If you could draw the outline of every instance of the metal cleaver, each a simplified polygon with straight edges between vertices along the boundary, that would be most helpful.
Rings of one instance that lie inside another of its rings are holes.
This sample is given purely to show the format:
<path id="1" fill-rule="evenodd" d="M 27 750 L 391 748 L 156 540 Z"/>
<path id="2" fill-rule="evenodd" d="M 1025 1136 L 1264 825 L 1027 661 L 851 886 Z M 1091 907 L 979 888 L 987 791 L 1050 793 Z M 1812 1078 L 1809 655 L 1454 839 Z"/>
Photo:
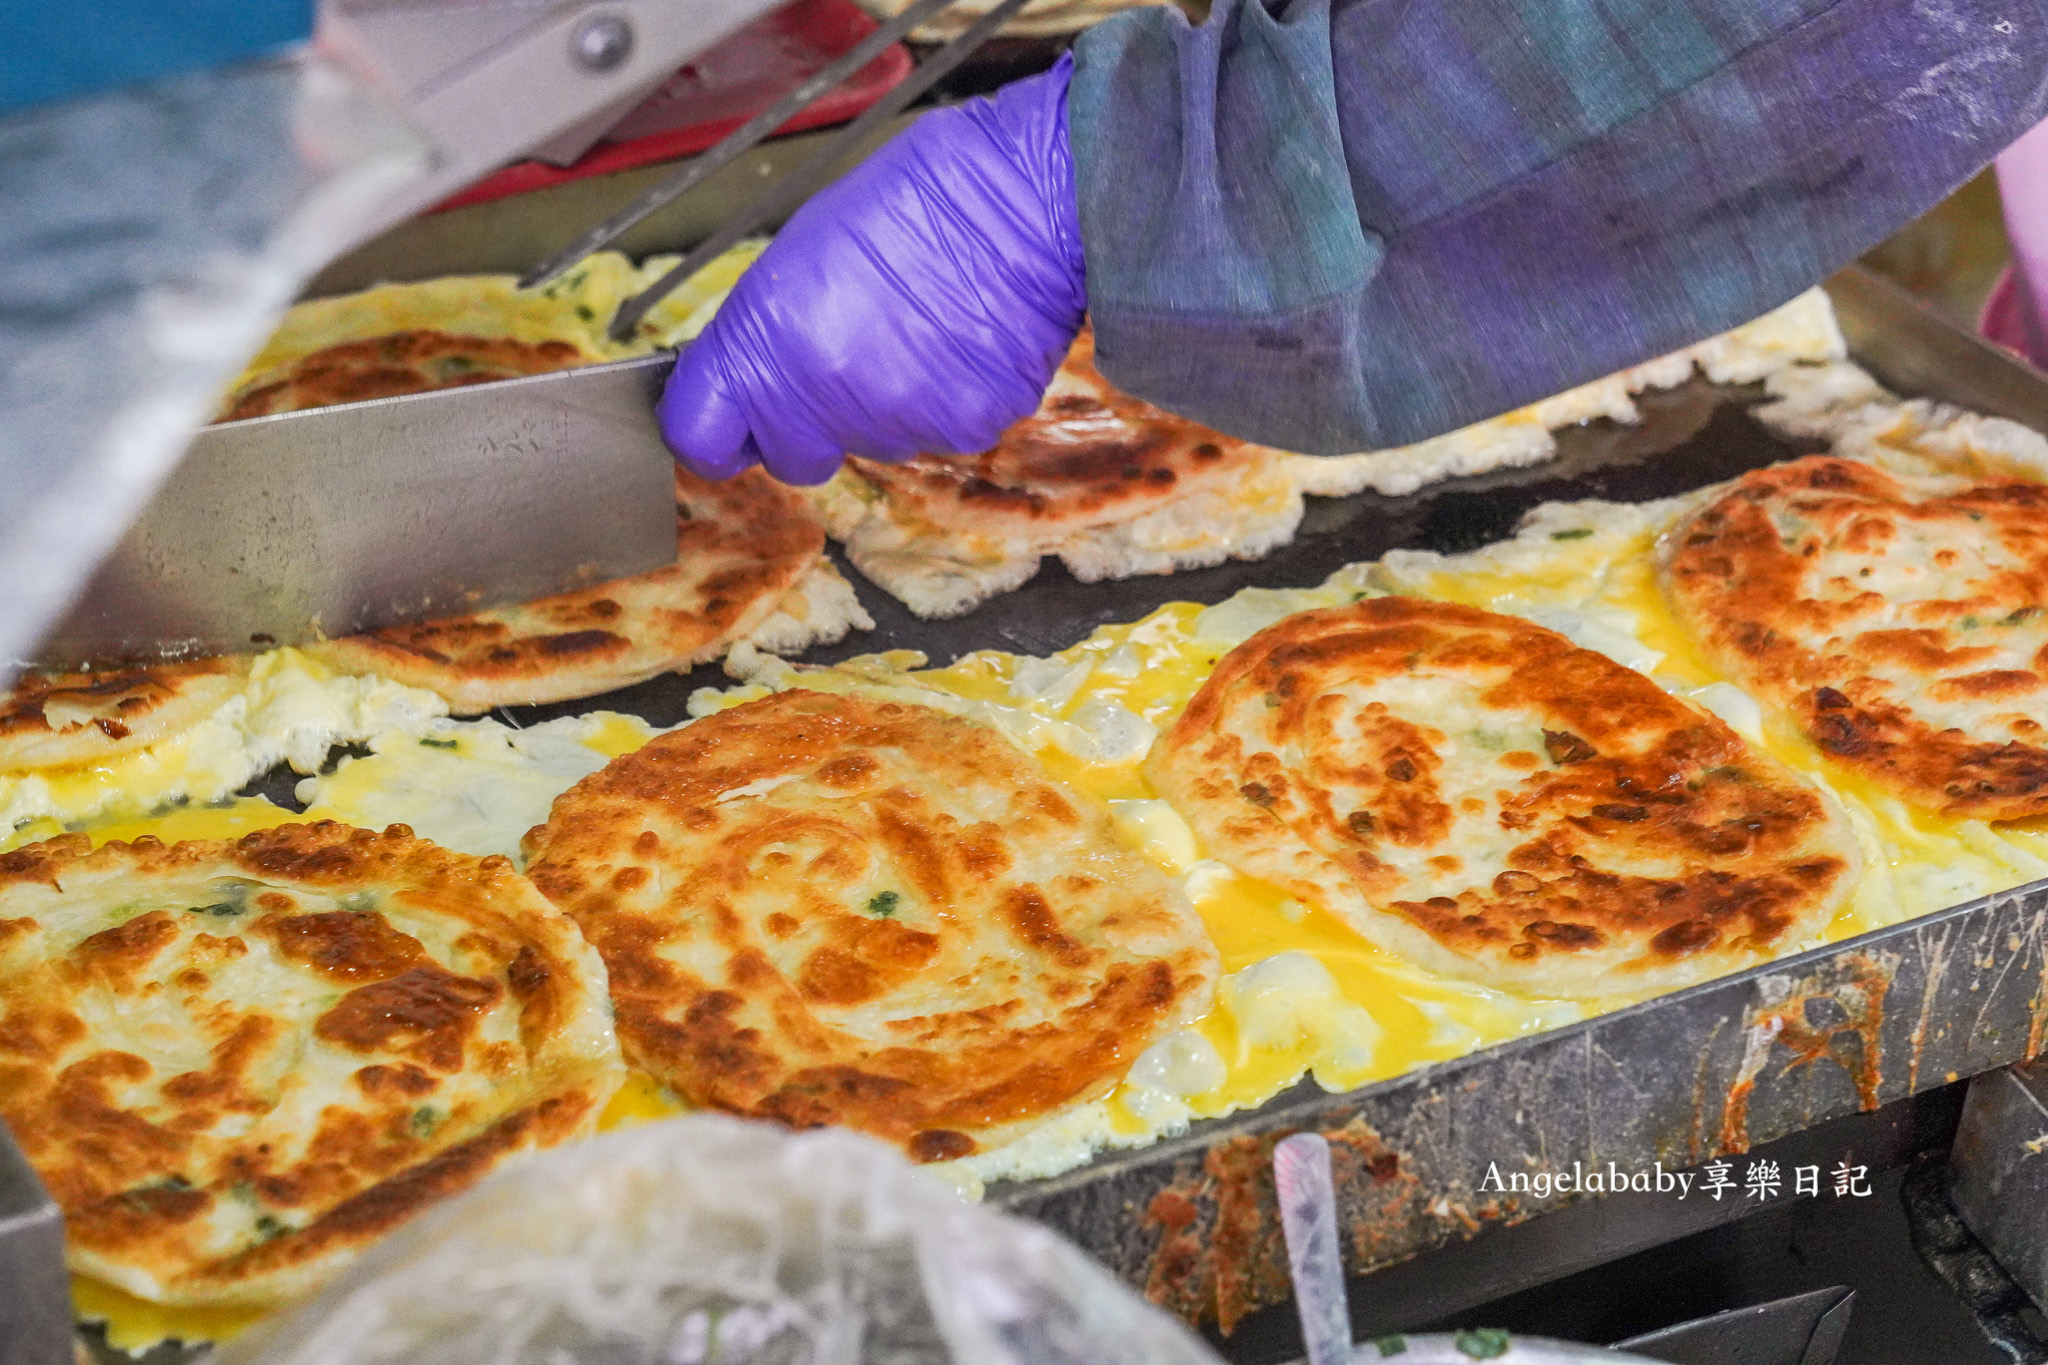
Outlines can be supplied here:
<path id="1" fill-rule="evenodd" d="M 220 424 L 201 429 L 185 458 L 34 655 L 34 666 L 50 669 L 250 651 L 522 601 L 646 571 L 674 561 L 676 544 L 672 459 L 655 426 L 652 407 L 674 358 L 666 355 Z"/>

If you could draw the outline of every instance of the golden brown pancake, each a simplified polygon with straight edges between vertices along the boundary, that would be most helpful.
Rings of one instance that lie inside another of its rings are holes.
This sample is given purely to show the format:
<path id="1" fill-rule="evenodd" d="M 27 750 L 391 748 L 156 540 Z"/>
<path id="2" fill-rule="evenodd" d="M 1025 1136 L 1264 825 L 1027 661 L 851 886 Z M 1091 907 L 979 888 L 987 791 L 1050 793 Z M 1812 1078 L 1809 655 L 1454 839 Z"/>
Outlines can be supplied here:
<path id="1" fill-rule="evenodd" d="M 1957 816 L 2004 820 L 2048 813 L 2048 519 L 2048 486 L 2013 478 L 1893 472 L 1853 460 L 1818 455 L 1745 475 L 1666 536 L 1660 548 L 1664 582 L 1680 618 L 1716 666 L 1798 726 L 1831 758 L 1915 805 Z"/>
<path id="2" fill-rule="evenodd" d="M 918 1160 L 954 1159 L 1007 1141 L 1059 1111 L 1106 1093 L 1154 1038 L 1202 1015 L 1211 997 L 1219 959 L 1195 913 L 1170 879 L 1115 840 L 1106 808 L 1055 781 L 996 732 L 919 705 L 792 690 L 711 715 L 619 759 L 557 799 L 549 822 L 528 834 L 529 875 L 580 924 L 608 963 L 621 1041 L 632 1061 L 692 1102 L 796 1127 L 847 1125 L 900 1145 Z"/>
<path id="3" fill-rule="evenodd" d="M 172 664 L 126 666 L 88 673 L 24 675 L 0 701 L 0 771 L 16 771 L 92 761 L 155 743 L 204 719 L 242 688 L 250 675 L 247 657 L 228 657 Z"/>
<path id="4" fill-rule="evenodd" d="M 418 329 L 327 346 L 247 383 L 227 400 L 217 421 L 229 421 L 437 389 L 465 386 L 600 363 L 604 360 L 564 340 L 528 341 L 505 337 L 481 337 Z"/>
<path id="5" fill-rule="evenodd" d="M 996 446 L 975 456 L 922 456 L 897 465 L 856 458 L 819 499 L 834 535 L 846 541 L 853 565 L 926 617 L 952 616 L 1035 575 L 1043 555 L 1058 553 L 1084 582 L 1261 555 L 1289 537 L 1303 512 L 1300 498 L 1280 474 L 1281 453 L 1232 439 L 1113 389 L 1094 367 L 1092 334 L 1084 327 L 1035 413 L 1007 429 Z"/>
<path id="6" fill-rule="evenodd" d="M 988 535 L 1029 534 L 1037 528 L 1072 527 L 1127 517 L 1133 509 L 1217 477 L 1239 465 L 1270 457 L 1272 452 L 1220 434 L 1112 388 L 1094 366 L 1092 332 L 1083 328 L 1037 412 L 1008 428 L 994 448 L 971 457 L 925 456 L 895 464 L 855 458 L 848 463 L 908 514 Z"/>
<path id="7" fill-rule="evenodd" d="M 774 615 L 783 598 L 822 563 L 824 530 L 802 497 L 756 469 L 721 483 L 701 479 L 677 469 L 675 482 L 679 541 L 676 564 L 652 572 L 530 602 L 414 625 L 398 626 L 308 647 L 309 652 L 346 671 L 375 674 L 439 693 L 457 714 L 476 714 L 501 705 L 544 703 L 595 695 L 712 659 Z"/>
<path id="8" fill-rule="evenodd" d="M 1146 760 L 1149 780 L 1191 823 L 1214 857 L 1345 917 L 1367 938 L 1433 971 L 1531 995 L 1596 996 L 1668 988 L 1737 970 L 1797 946 L 1826 924 L 1853 881 L 1856 848 L 1845 824 L 1814 788 L 1747 744 L 1718 719 L 1668 695 L 1640 674 L 1522 619 L 1420 598 L 1387 597 L 1287 617 L 1230 652 Z"/>
<path id="9" fill-rule="evenodd" d="M 309 1291 L 381 1234 L 523 1151 L 586 1134 L 624 1074 L 607 1013 L 602 966 L 578 933 L 504 858 L 473 859 L 435 847 L 396 825 L 380 834 L 328 823 L 284 826 L 231 842 L 110 844 L 93 852 L 84 836 L 64 836 L 0 857 L 0 1113 L 65 1214 L 69 1266 L 152 1301 L 183 1305 L 265 1305 Z"/>

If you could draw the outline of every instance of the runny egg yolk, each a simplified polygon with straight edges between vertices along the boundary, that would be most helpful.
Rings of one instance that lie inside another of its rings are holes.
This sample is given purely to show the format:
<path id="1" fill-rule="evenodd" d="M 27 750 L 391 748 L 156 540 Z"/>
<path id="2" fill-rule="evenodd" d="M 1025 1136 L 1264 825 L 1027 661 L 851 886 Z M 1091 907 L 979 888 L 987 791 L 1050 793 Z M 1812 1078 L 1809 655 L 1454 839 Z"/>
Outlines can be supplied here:
<path id="1" fill-rule="evenodd" d="M 188 840 L 231 839 L 305 818 L 262 797 L 238 797 L 225 801 L 193 806 L 184 806 L 151 816 L 97 819 L 84 822 L 81 828 L 96 844 L 153 837 L 167 844 Z M 30 837 L 43 838 L 59 831 L 54 829 Z M 18 842 L 31 841 L 20 837 L 28 830 L 17 831 Z"/>

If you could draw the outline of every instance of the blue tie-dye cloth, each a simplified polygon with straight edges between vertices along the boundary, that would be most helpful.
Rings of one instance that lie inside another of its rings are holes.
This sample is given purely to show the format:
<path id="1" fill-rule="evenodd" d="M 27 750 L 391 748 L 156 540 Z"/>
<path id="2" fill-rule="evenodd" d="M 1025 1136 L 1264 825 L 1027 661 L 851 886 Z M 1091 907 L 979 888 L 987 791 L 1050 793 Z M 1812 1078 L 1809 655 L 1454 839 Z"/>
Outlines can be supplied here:
<path id="1" fill-rule="evenodd" d="M 1078 41 L 1069 112 L 1098 364 L 1119 386 L 1226 431 L 1299 451 L 1334 453 L 1406 444 L 1522 405 L 1734 326 L 1792 297 L 1936 202 L 2048 112 L 2048 0 L 1291 0 L 1216 0 L 1209 22 L 1193 28 L 1173 9 L 1140 9 L 1101 24 Z"/>

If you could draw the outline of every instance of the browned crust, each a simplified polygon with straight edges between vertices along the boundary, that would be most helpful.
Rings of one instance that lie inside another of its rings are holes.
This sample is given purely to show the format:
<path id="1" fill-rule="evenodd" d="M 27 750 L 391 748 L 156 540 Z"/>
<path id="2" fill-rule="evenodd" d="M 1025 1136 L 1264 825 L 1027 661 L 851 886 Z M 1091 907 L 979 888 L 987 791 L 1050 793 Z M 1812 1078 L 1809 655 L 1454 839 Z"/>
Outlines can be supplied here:
<path id="1" fill-rule="evenodd" d="M 549 823 L 528 835 L 533 879 L 580 923 L 607 962 L 621 1040 L 630 1059 L 694 1102 L 795 1127 L 844 1124 L 897 1143 L 920 1161 L 963 1156 L 1110 1087 L 1154 1036 L 1204 1009 L 1218 964 L 1197 918 L 1162 874 L 1115 844 L 1105 810 L 1057 783 L 995 732 L 923 707 L 793 690 L 710 716 L 617 760 L 558 799 Z M 732 795 L 762 782 L 778 784 L 757 796 Z"/>
<path id="2" fill-rule="evenodd" d="M 231 1291 L 259 1279 L 292 1277 L 309 1266 L 343 1262 L 432 1205 L 468 1189 L 513 1155 L 586 1136 L 609 1091 L 595 1085 L 568 1091 L 504 1117 L 473 1138 L 442 1149 L 345 1198 L 301 1230 L 196 1268 L 184 1281 L 187 1292 L 203 1291 L 210 1283 Z M 86 1215 L 95 1234 L 103 1232 L 118 1246 L 133 1234 L 125 1225 L 101 1228 L 98 1209 Z M 79 1235 L 79 1222 L 68 1221 L 73 1236 Z"/>
<path id="3" fill-rule="evenodd" d="M 478 1178 L 510 1153 L 586 1133 L 620 1076 L 617 1059 L 589 1046 L 596 968 L 579 936 L 502 857 L 478 859 L 446 851 L 395 825 L 380 833 L 327 823 L 282 826 L 231 841 L 114 843 L 93 851 L 84 836 L 65 836 L 0 856 L 0 1070 L 0 1113 L 64 1212 L 72 1266 L 175 1303 L 267 1303 L 308 1289 L 385 1230 Z M 219 907 L 147 909 L 63 947 L 64 933 L 64 897 L 193 896 L 221 886 L 242 888 Z M 212 977 L 262 950 L 298 972 L 296 990 L 258 1001 L 211 993 Z M 317 1042 L 336 1085 L 297 1124 L 291 1080 Z M 165 1027 L 193 1032 L 208 1065 L 160 1076 L 144 1052 L 163 1057 Z M 149 1046 L 88 1027 L 112 1009 L 157 1019 Z M 207 1225 L 212 1215 L 259 1212 L 249 1239 L 222 1249 Z M 484 1023 L 507 1007 L 516 1011 L 515 1043 L 490 1040 Z M 417 933 L 431 926 L 456 943 L 437 955 Z M 304 902 L 322 893 L 345 898 L 327 910 Z"/>
<path id="4" fill-rule="evenodd" d="M 527 603 L 410 626 L 401 626 L 314 646 L 311 652 L 348 671 L 373 673 L 441 694 L 457 714 L 476 714 L 498 706 L 569 700 L 600 693 L 714 658 L 758 626 L 823 555 L 823 527 L 803 497 L 756 469 L 718 483 L 677 470 L 678 556 L 675 564 L 653 572 Z"/>
<path id="5" fill-rule="evenodd" d="M 575 345 L 562 340 L 531 341 L 452 334 L 432 329 L 416 329 L 324 347 L 249 383 L 229 398 L 217 420 L 228 421 L 431 390 L 466 386 L 601 362 Z"/>
<path id="6" fill-rule="evenodd" d="M 1961 818 L 2015 819 L 2048 813 L 2048 750 L 2040 742 L 2048 706 L 2048 487 L 2018 479 L 1965 477 L 1912 480 L 1854 460 L 1816 456 L 1748 474 L 1666 537 L 1665 582 L 1680 617 L 1714 664 L 1794 720 L 1827 756 L 1914 804 Z M 1955 572 L 1933 595 L 1911 584 L 1887 594 L 1867 584 L 1908 539 L 1933 546 L 1928 574 Z"/>
<path id="7" fill-rule="evenodd" d="M 1810 933 L 1850 880 L 1846 849 L 1818 792 L 1760 756 L 1718 720 L 1675 699 L 1635 672 L 1530 622 L 1461 605 L 1389 596 L 1289 617 L 1230 652 L 1151 753 L 1147 772 L 1219 857 L 1315 901 L 1348 900 L 1361 932 L 1384 939 L 1372 911 L 1419 929 L 1461 972 L 1507 986 L 1596 954 L 1610 962 L 1609 990 L 1696 960 L 1716 971 L 1784 950 Z M 1541 718 L 1544 752 L 1514 751 L 1499 757 L 1497 819 L 1508 849 L 1505 868 L 1469 869 L 1450 839 L 1459 794 L 1440 787 L 1442 732 L 1396 708 L 1339 694 L 1414 673 L 1479 688 L 1479 704 L 1500 714 Z M 1427 874 L 1396 867 L 1434 849 Z"/>
<path id="8" fill-rule="evenodd" d="M 247 659 L 228 657 L 169 664 L 125 666 L 96 672 L 23 675 L 0 701 L 0 771 L 62 765 L 106 757 L 154 743 L 190 725 L 224 702 L 247 675 Z"/>
<path id="9" fill-rule="evenodd" d="M 1149 405 L 1110 386 L 1095 367 L 1092 331 L 1085 326 L 1061 366 L 1064 379 L 1083 391 L 1049 393 L 1037 411 L 1008 429 L 994 448 L 971 457 L 924 456 L 896 465 L 855 458 L 848 463 L 906 514 L 929 523 L 994 535 L 1032 535 L 1130 519 L 1154 506 L 1181 497 L 1208 482 L 1235 476 L 1244 465 L 1271 457 L 1272 452 L 1229 437 Z"/>

